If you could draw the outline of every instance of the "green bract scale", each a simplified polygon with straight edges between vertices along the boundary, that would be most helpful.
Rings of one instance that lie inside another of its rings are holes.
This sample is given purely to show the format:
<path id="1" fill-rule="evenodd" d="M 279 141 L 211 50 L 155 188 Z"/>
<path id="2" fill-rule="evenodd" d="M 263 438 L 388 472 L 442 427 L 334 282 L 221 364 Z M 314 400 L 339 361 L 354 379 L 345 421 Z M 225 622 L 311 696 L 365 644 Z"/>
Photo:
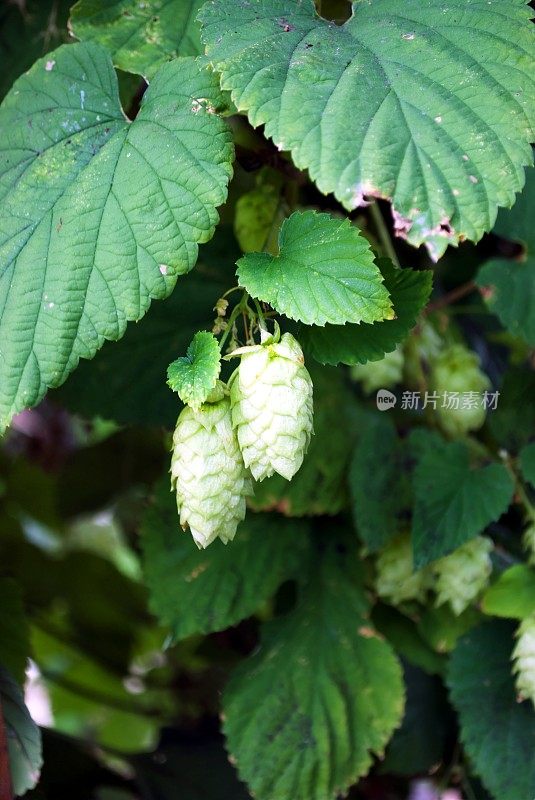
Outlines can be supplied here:
<path id="1" fill-rule="evenodd" d="M 222 383 L 218 382 L 207 401 L 196 411 L 186 406 L 179 416 L 174 433 L 171 466 L 171 482 L 176 491 L 180 522 L 183 528 L 189 527 L 196 544 L 201 548 L 205 548 L 219 536 L 225 544 L 233 539 L 239 522 L 244 518 L 246 510 L 245 497 L 252 493 L 251 481 L 245 468 L 235 432 L 232 427 L 228 393 Z"/>
<path id="2" fill-rule="evenodd" d="M 405 601 L 413 600 L 424 601 L 429 583 L 428 575 L 426 570 L 414 571 L 411 537 L 407 532 L 391 540 L 378 555 L 376 563 L 376 576 L 375 587 L 379 596 L 396 605 Z"/>
<path id="3" fill-rule="evenodd" d="M 240 348 L 232 353 L 241 357 L 240 365 L 229 381 L 232 410 L 232 422 L 237 434 L 244 461 L 256 480 L 260 481 L 276 472 L 290 481 L 302 464 L 313 430 L 313 392 L 312 381 L 304 363 L 303 352 L 297 340 L 289 333 L 285 333 L 278 343 L 271 336 L 264 344 Z"/>
<path id="4" fill-rule="evenodd" d="M 514 664 L 513 671 L 516 675 L 516 684 L 520 699 L 524 700 L 529 698 L 535 705 L 535 614 L 534 614 L 521 621 L 517 631 L 517 641 L 512 656 Z"/>
<path id="5" fill-rule="evenodd" d="M 448 602 L 456 615 L 460 615 L 487 585 L 492 568 L 490 553 L 493 547 L 491 540 L 485 537 L 478 536 L 460 547 L 449 555 L 436 561 L 432 566 L 436 581 L 435 588 L 437 595 L 437 606 Z"/>
<path id="6" fill-rule="evenodd" d="M 479 357 L 461 344 L 454 344 L 443 351 L 431 364 L 430 386 L 439 396 L 437 411 L 439 424 L 446 433 L 452 436 L 458 436 L 481 427 L 485 421 L 486 411 L 482 401 L 484 392 L 490 389 L 490 382 L 486 374 L 481 371 Z"/>

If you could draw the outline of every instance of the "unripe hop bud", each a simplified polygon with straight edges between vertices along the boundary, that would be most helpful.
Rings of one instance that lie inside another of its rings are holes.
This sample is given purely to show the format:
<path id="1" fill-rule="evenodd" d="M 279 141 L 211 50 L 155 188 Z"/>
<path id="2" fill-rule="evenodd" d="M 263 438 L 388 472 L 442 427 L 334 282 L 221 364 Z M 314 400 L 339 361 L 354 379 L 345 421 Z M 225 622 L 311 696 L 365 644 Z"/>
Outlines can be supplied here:
<path id="1" fill-rule="evenodd" d="M 176 491 L 180 522 L 183 528 L 189 527 L 196 544 L 201 548 L 205 548 L 219 536 L 225 544 L 234 537 L 238 524 L 244 518 L 246 510 L 246 496 L 252 493 L 251 481 L 245 468 L 236 436 L 231 424 L 230 401 L 222 382 L 218 383 L 211 395 L 198 411 L 186 406 L 179 416 L 173 438 L 173 450 L 171 464 L 171 481 Z"/>
<path id="2" fill-rule="evenodd" d="M 487 585 L 492 568 L 490 553 L 493 547 L 491 540 L 486 537 L 479 536 L 466 543 L 448 555 L 436 561 L 432 566 L 436 581 L 435 586 L 437 594 L 437 606 L 448 602 L 456 615 L 460 615 Z"/>
<path id="3" fill-rule="evenodd" d="M 313 420 L 312 382 L 304 363 L 303 353 L 298 341 L 289 333 L 285 333 L 280 341 L 241 348 L 232 354 L 241 356 L 240 364 L 229 381 L 233 422 L 246 467 L 250 468 L 253 477 L 259 482 L 277 472 L 289 481 L 300 468 L 312 434 Z"/>

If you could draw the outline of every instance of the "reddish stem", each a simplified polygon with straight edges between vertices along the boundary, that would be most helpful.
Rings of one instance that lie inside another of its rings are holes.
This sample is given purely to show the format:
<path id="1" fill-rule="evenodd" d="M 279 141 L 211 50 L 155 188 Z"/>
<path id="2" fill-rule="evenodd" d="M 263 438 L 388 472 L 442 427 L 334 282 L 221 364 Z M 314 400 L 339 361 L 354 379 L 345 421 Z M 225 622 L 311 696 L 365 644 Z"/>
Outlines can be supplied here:
<path id="1" fill-rule="evenodd" d="M 469 294 L 470 294 L 478 288 L 474 281 L 468 281 L 452 290 L 428 305 L 425 311 L 425 314 L 429 314 L 439 309 L 452 304 Z"/>
<path id="2" fill-rule="evenodd" d="M 1 703 L 0 701 L 0 800 L 13 800 L 13 794 L 10 769 L 6 728 Z"/>

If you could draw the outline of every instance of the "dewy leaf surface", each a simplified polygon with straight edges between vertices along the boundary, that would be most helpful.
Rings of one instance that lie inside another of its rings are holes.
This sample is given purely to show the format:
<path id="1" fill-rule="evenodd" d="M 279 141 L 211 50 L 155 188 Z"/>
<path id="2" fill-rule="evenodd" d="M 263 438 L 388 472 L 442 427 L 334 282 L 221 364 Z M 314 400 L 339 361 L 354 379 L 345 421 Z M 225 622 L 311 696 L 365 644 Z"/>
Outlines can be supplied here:
<path id="1" fill-rule="evenodd" d="M 72 8 L 70 20 L 71 29 L 76 37 L 84 41 L 94 41 L 104 46 L 112 55 L 114 64 L 122 70 L 143 75 L 152 75 L 165 62 L 180 56 L 195 56 L 202 52 L 199 34 L 199 26 L 195 18 L 204 0 L 121 0 L 80 0 Z"/>
<path id="2" fill-rule="evenodd" d="M 119 105 L 116 77 L 109 56 L 100 46 L 91 43 L 63 46 L 40 61 L 17 81 L 0 108 L 0 265 L 0 432 L 14 413 L 41 400 L 48 387 L 59 386 L 82 358 L 91 358 L 106 339 L 119 339 L 124 333 L 127 321 L 141 319 L 153 299 L 167 297 L 180 274 L 188 272 L 196 261 L 199 243 L 210 240 L 219 217 L 215 208 L 224 201 L 231 172 L 232 146 L 227 128 L 213 111 L 222 98 L 208 71 L 200 71 L 194 59 L 183 59 L 163 66 L 143 98 L 142 108 L 133 124 L 127 121 Z"/>
<path id="3" fill-rule="evenodd" d="M 378 0 L 354 3 L 352 16 L 342 27 L 317 17 L 312 0 L 209 0 L 200 13 L 207 53 L 239 110 L 246 111 L 253 126 L 265 124 L 265 132 L 281 150 L 290 150 L 296 166 L 307 169 L 322 192 L 334 194 L 348 210 L 358 207 L 366 196 L 391 198 L 397 230 L 414 245 L 425 243 L 433 257 L 438 258 L 449 244 L 468 238 L 476 241 L 493 226 L 498 206 L 511 206 L 524 181 L 523 167 L 533 162 L 529 144 L 535 137 L 535 78 L 533 72 L 534 32 L 525 0 Z"/>
<path id="4" fill-rule="evenodd" d="M 224 728 L 228 748 L 236 763 L 238 773 L 258 800 L 328 800 L 343 794 L 370 766 L 373 754 L 381 754 L 394 729 L 400 722 L 403 709 L 403 685 L 400 666 L 391 649 L 369 626 L 366 595 L 359 578 L 354 579 L 344 561 L 355 564 L 358 555 L 353 550 L 345 556 L 328 551 L 316 555 L 318 569 L 313 571 L 294 611 L 267 624 L 264 628 L 260 648 L 235 671 L 223 696 Z"/>
<path id="5" fill-rule="evenodd" d="M 254 297 L 270 304 L 279 312 L 290 318 L 309 324 L 323 325 L 327 322 L 342 324 L 346 322 L 373 322 L 377 320 L 392 319 L 394 315 L 390 298 L 368 242 L 347 219 L 341 220 L 324 213 L 296 212 L 283 222 L 279 235 L 279 252 L 276 257 L 266 253 L 248 253 L 238 261 L 238 276 L 240 284 Z"/>

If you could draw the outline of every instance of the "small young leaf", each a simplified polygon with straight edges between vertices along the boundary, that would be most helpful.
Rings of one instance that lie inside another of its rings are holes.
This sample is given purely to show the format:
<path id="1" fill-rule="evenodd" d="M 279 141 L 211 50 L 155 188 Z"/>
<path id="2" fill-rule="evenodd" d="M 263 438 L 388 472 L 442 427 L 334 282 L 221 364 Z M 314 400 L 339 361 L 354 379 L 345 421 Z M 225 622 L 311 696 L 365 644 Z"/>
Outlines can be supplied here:
<path id="1" fill-rule="evenodd" d="M 144 95 L 139 114 L 131 124 L 125 117 L 119 103 L 116 76 L 106 50 L 93 43 L 66 45 L 49 54 L 18 80 L 0 107 L 0 127 L 7 132 L 0 145 L 0 276 L 0 433 L 14 413 L 41 400 L 48 387 L 60 385 L 82 358 L 92 358 L 106 339 L 120 339 L 129 320 L 140 320 L 153 300 L 169 296 L 179 275 L 189 272 L 197 259 L 198 244 L 210 240 L 218 220 L 216 208 L 226 199 L 233 149 L 227 125 L 212 111 L 221 96 L 212 76 L 193 59 L 181 59 L 163 66 Z"/>
<path id="2" fill-rule="evenodd" d="M 42 764 L 41 735 L 39 729 L 32 719 L 25 705 L 22 691 L 4 667 L 0 665 L 0 708 L 7 735 L 7 743 L 12 785 L 16 796 L 21 796 L 34 787 L 38 781 Z"/>
<path id="3" fill-rule="evenodd" d="M 509 618 L 524 619 L 535 612 L 535 569 L 523 564 L 512 566 L 501 574 L 497 581 L 488 589 L 483 597 L 481 605 L 484 612 L 490 615 Z"/>
<path id="4" fill-rule="evenodd" d="M 231 545 L 227 546 L 218 541 L 205 550 L 199 550 L 191 538 L 180 529 L 174 496 L 170 492 L 166 481 L 158 486 L 153 503 L 146 512 L 142 527 L 143 560 L 145 579 L 149 589 L 151 608 L 164 623 L 170 626 L 174 638 L 178 640 L 196 633 L 206 633 L 222 630 L 253 614 L 276 590 L 281 583 L 297 573 L 307 544 L 306 525 L 266 515 L 249 514 L 240 527 Z"/>
<path id="5" fill-rule="evenodd" d="M 366 196 L 392 199 L 396 229 L 413 245 L 425 243 L 434 258 L 439 258 L 449 244 L 468 238 L 477 241 L 494 223 L 497 206 L 510 206 L 523 184 L 523 167 L 533 162 L 530 144 L 535 138 L 535 98 L 532 55 L 535 35 L 525 0 L 509 0 L 503 3 L 429 0 L 377 0 L 353 3 L 352 15 L 344 25 L 331 24 L 316 14 L 313 1 L 259 0 L 245 4 L 229 0 L 209 0 L 199 14 L 207 54 L 239 111 L 246 111 L 253 126 L 261 125 L 280 150 L 290 151 L 295 165 L 308 171 L 322 193 L 332 192 L 348 210 L 361 206 Z"/>
<path id="6" fill-rule="evenodd" d="M 196 410 L 203 404 L 214 387 L 219 376 L 221 367 L 221 356 L 218 341 L 212 333 L 205 331 L 199 331 L 195 335 L 187 350 L 187 356 L 180 357 L 169 365 L 167 373 L 167 383 L 172 390 L 177 392 L 181 400 Z"/>
<path id="7" fill-rule="evenodd" d="M 473 467 L 470 462 L 470 452 L 463 442 L 447 442 L 435 433 L 419 430 L 412 434 L 411 441 L 416 452 L 416 464 L 413 475 L 413 490 L 415 499 L 413 521 L 413 543 L 416 567 L 420 568 L 432 561 L 451 552 L 467 541 L 481 533 L 490 523 L 498 519 L 507 509 L 513 497 L 514 483 L 506 468 L 500 464 L 491 464 L 481 467 Z"/>
<path id="8" fill-rule="evenodd" d="M 275 619 L 264 627 L 260 648 L 235 670 L 223 699 L 224 725 L 228 748 L 236 762 L 238 773 L 259 800 L 329 800 L 345 793 L 348 787 L 369 769 L 374 754 L 380 755 L 401 718 L 403 707 L 403 686 L 400 666 L 391 649 L 371 628 L 366 618 L 367 602 L 363 584 L 355 581 L 349 571 L 357 560 L 356 552 L 337 554 L 334 546 L 322 552 L 295 609 L 285 617 Z"/>
<path id="9" fill-rule="evenodd" d="M 116 66 L 125 71 L 147 76 L 153 75 L 164 62 L 173 60 L 179 56 L 195 56 L 202 52 L 196 15 L 205 0 L 147 0 L 141 3 L 136 0 L 80 0 L 71 9 L 70 26 L 73 33 L 81 41 L 92 41 L 102 45 L 109 51 Z"/>
<path id="10" fill-rule="evenodd" d="M 390 353 L 405 338 L 416 323 L 417 317 L 428 301 L 432 286 L 432 272 L 397 268 L 387 259 L 379 259 L 377 264 L 384 278 L 384 285 L 390 294 L 393 304 L 395 315 L 394 319 L 356 325 L 327 325 L 323 327 L 311 326 L 300 326 L 299 337 L 305 350 L 320 363 L 334 365 L 340 364 L 353 365 L 382 359 L 386 353 Z"/>
<path id="11" fill-rule="evenodd" d="M 448 682 L 452 701 L 460 717 L 461 740 L 477 772 L 494 797 L 500 800 L 518 800 L 535 796 L 535 730 L 533 707 L 529 701 L 518 702 L 511 670 L 511 654 L 513 647 L 514 625 L 501 620 L 486 623 L 471 631 L 462 638 L 451 658 Z"/>
<path id="12" fill-rule="evenodd" d="M 279 235 L 279 253 L 276 257 L 265 253 L 249 253 L 239 260 L 237 272 L 240 284 L 254 297 L 271 305 L 274 309 L 290 318 L 309 324 L 323 325 L 327 322 L 342 324 L 346 322 L 370 322 L 394 318 L 392 304 L 368 242 L 347 219 L 340 220 L 328 214 L 307 211 L 296 212 L 283 222 Z"/>

